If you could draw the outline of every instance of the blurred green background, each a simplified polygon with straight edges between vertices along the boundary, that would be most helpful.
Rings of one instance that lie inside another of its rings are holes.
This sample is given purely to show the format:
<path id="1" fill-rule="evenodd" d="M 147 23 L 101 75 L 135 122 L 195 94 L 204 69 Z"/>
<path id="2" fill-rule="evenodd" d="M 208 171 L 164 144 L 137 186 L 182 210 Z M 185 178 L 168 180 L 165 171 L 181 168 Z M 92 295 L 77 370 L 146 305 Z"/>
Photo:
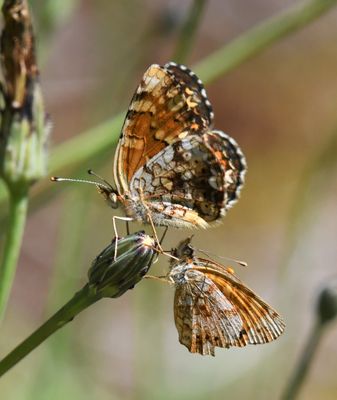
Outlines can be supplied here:
<path id="1" fill-rule="evenodd" d="M 337 274 L 337 183 L 337 105 L 337 9 L 300 31 L 281 41 L 207 87 L 208 95 L 214 107 L 216 127 L 236 138 L 247 158 L 249 171 L 240 202 L 229 212 L 222 225 L 206 231 L 195 232 L 194 245 L 220 255 L 247 260 L 249 268 L 233 267 L 244 281 L 281 313 L 287 324 L 286 333 L 275 342 L 267 345 L 240 349 L 217 349 L 215 359 L 190 354 L 178 341 L 173 319 L 173 288 L 146 280 L 119 299 L 101 301 L 75 319 L 72 323 L 41 346 L 4 377 L 0 383 L 1 398 L 6 400 L 111 399 L 278 399 L 301 353 L 314 321 L 316 297 L 321 287 Z M 46 104 L 54 125 L 50 148 L 125 110 L 144 71 L 152 63 L 164 63 L 172 58 L 179 30 L 191 1 L 138 0 L 62 1 L 35 0 L 31 2 L 38 44 L 42 83 Z M 0 338 L 1 354 L 5 354 L 72 296 L 83 284 L 92 259 L 107 245 L 113 236 L 111 216 L 116 212 L 107 207 L 92 187 L 59 184 L 57 195 L 31 213 L 28 220 L 16 279 Z M 276 1 L 258 0 L 209 0 L 206 5 L 193 47 L 186 63 L 191 66 L 264 19 L 296 3 L 289 0 Z M 299 396 L 302 400 L 337 398 L 337 324 L 331 324 L 326 332 Z M 110 148 L 97 159 L 72 171 L 62 171 L 65 175 L 86 178 L 86 169 L 92 168 L 111 181 L 114 148 Z M 170 230 L 164 247 L 168 249 L 192 232 Z M 168 262 L 163 258 L 152 269 L 153 274 L 164 274 Z M 134 231 L 142 228 L 134 223 Z M 42 184 L 51 185 L 47 178 Z"/>

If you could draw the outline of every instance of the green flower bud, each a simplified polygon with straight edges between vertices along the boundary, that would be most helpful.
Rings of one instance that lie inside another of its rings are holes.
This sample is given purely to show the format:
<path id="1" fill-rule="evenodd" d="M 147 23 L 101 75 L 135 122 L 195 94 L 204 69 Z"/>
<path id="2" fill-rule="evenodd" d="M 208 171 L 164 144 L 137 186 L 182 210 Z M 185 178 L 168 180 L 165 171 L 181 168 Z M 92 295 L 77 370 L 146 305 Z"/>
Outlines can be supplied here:
<path id="1" fill-rule="evenodd" d="M 120 296 L 129 289 L 133 288 L 135 284 L 139 282 L 147 272 L 151 265 L 155 252 L 155 241 L 150 237 L 141 231 L 122 238 L 118 239 L 117 246 L 117 256 L 115 260 L 115 240 L 110 244 L 97 256 L 88 272 L 89 286 L 94 287 L 96 291 L 100 293 L 104 297 L 110 297 L 114 298 Z"/>
<path id="2" fill-rule="evenodd" d="M 10 121 L 9 125 L 7 129 L 2 130 L 1 135 L 0 148 L 0 174 L 10 187 L 17 186 L 30 186 L 37 180 L 46 175 L 47 169 L 47 160 L 46 145 L 50 130 L 50 125 L 46 120 L 40 88 L 38 83 L 35 83 L 32 89 L 31 104 L 26 104 L 24 109 L 18 110 L 12 110 L 11 115 L 5 110 L 2 116 L 5 123 Z"/>
<path id="3" fill-rule="evenodd" d="M 330 281 L 327 286 L 323 289 L 319 295 L 317 307 L 318 316 L 322 324 L 332 321 L 337 315 L 337 279 L 333 279 L 335 280 Z"/>

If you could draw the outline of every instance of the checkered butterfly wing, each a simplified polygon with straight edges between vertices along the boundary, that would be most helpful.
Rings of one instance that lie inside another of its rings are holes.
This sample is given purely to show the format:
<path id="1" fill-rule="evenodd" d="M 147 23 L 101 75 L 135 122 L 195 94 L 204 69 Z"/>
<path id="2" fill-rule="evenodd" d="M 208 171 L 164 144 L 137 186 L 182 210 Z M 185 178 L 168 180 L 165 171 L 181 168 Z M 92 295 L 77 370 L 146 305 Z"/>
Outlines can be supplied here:
<path id="1" fill-rule="evenodd" d="M 151 65 L 145 73 L 133 97 L 122 129 L 122 133 L 116 153 L 114 164 L 114 179 L 119 193 L 127 192 L 130 186 L 130 182 L 136 171 L 145 165 L 149 160 L 163 149 L 188 133 L 201 133 L 212 125 L 213 113 L 205 91 L 200 80 L 188 69 L 184 66 L 179 66 L 174 63 L 169 63 L 164 66 L 160 66 L 156 64 Z"/>
<path id="2" fill-rule="evenodd" d="M 177 285 L 175 296 L 175 318 L 180 340 L 191 352 L 214 355 L 214 347 L 246 346 L 248 344 L 263 344 L 274 340 L 280 336 L 284 330 L 285 325 L 280 315 L 238 279 L 235 275 L 229 272 L 221 265 L 208 260 L 194 259 L 192 264 L 194 273 L 198 273 L 198 279 L 187 279 L 185 284 Z M 203 285 L 197 282 L 204 282 Z"/>
<path id="3" fill-rule="evenodd" d="M 206 227 L 208 223 L 218 220 L 225 214 L 227 210 L 237 199 L 242 185 L 245 167 L 244 158 L 238 146 L 229 136 L 219 131 L 209 131 L 202 134 L 190 134 L 168 146 L 148 161 L 146 165 L 137 171 L 131 181 L 131 188 L 137 191 L 141 188 L 145 200 L 153 203 L 158 202 L 172 205 L 167 210 L 166 219 L 170 218 L 170 213 L 174 214 L 176 205 L 184 207 L 188 214 L 182 214 L 181 218 L 199 219 L 198 225 Z M 160 211 L 165 215 L 165 210 Z"/>
<path id="4" fill-rule="evenodd" d="M 184 283 L 176 284 L 174 303 L 174 313 L 175 323 L 178 331 L 180 343 L 186 346 L 190 352 L 205 355 L 214 355 L 215 347 L 227 347 L 234 346 L 240 336 L 241 329 L 243 324 L 239 314 L 231 302 L 227 299 L 213 282 L 201 272 L 189 268 L 185 273 L 185 279 Z"/>

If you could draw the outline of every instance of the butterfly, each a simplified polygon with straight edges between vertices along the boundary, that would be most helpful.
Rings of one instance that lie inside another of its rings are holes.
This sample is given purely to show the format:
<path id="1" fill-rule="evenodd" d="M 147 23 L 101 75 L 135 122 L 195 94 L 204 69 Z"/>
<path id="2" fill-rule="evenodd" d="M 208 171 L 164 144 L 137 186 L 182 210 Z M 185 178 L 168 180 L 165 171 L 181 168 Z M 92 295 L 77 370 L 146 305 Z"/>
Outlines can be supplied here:
<path id="1" fill-rule="evenodd" d="M 185 239 L 172 254 L 181 261 L 171 261 L 172 266 L 168 278 L 175 286 L 174 311 L 175 324 L 178 331 L 180 343 L 187 347 L 189 352 L 215 356 L 215 347 L 226 348 L 234 346 L 241 347 L 251 344 L 261 344 L 270 342 L 276 339 L 283 333 L 285 325 L 280 315 L 242 282 L 235 274 L 233 270 L 213 261 L 196 257 L 193 248 L 190 244 L 190 239 Z"/>
<path id="2" fill-rule="evenodd" d="M 147 69 L 131 101 L 124 123 L 114 159 L 113 173 L 116 189 L 101 187 L 100 191 L 114 208 L 122 205 L 127 216 L 134 220 L 148 223 L 150 218 L 155 225 L 182 227 L 207 227 L 210 222 L 218 221 L 236 201 L 243 183 L 246 165 L 244 156 L 236 142 L 222 131 L 212 130 L 214 114 L 202 83 L 187 67 L 171 62 L 162 66 L 154 64 Z"/>
<path id="3" fill-rule="evenodd" d="M 207 228 L 210 223 L 220 221 L 227 211 L 237 200 L 244 181 L 246 166 L 245 157 L 234 139 L 221 131 L 212 129 L 214 115 L 204 87 L 199 78 L 185 66 L 171 62 L 162 66 L 154 64 L 147 69 L 131 101 L 122 129 L 113 164 L 114 187 L 104 180 L 97 182 L 78 180 L 95 184 L 112 208 L 124 207 L 126 217 L 113 217 L 114 232 L 118 237 L 115 219 L 134 220 L 151 224 L 158 245 L 160 246 L 154 225 L 188 228 L 198 227 Z M 68 178 L 51 177 L 52 181 L 73 181 Z"/>

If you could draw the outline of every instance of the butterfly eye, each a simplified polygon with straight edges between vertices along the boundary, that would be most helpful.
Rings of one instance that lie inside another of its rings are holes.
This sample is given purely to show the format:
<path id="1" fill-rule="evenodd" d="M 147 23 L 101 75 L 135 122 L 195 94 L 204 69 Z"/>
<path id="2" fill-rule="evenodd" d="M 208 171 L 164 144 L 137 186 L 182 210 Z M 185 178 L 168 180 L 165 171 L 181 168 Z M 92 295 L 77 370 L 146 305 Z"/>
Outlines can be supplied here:
<path id="1" fill-rule="evenodd" d="M 112 192 L 110 193 L 109 194 L 109 198 L 108 196 L 109 203 L 112 208 L 118 208 L 118 203 L 117 194 Z"/>

